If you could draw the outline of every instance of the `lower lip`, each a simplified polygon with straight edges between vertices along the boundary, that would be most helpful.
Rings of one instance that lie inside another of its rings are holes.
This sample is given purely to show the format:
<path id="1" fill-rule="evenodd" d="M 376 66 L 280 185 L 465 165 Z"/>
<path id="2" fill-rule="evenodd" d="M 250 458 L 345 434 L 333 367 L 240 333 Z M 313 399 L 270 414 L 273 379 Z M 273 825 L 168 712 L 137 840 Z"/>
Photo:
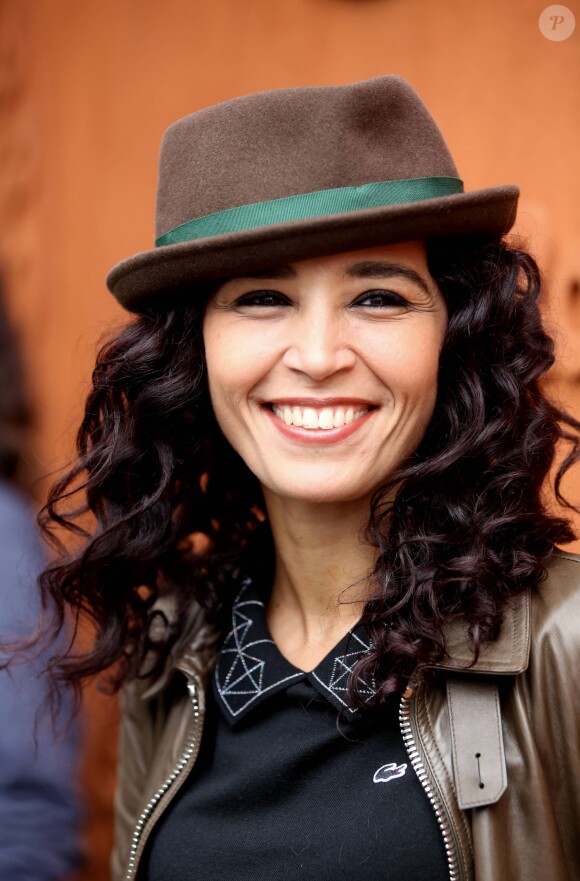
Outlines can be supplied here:
<path id="1" fill-rule="evenodd" d="M 290 439 L 306 443 L 321 444 L 331 444 L 346 439 L 363 426 L 378 408 L 371 410 L 352 422 L 343 426 L 331 429 L 306 429 L 292 425 L 287 425 L 284 420 L 278 417 L 269 407 L 262 407 L 273 422 L 276 427 L 282 434 Z"/>

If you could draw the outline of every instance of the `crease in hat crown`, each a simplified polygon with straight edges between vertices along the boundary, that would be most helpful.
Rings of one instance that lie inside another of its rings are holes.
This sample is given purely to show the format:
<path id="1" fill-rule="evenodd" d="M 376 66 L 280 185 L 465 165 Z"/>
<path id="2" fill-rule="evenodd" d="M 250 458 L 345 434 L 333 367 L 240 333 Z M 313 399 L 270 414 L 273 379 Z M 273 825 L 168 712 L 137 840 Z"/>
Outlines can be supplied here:
<path id="1" fill-rule="evenodd" d="M 137 312 L 141 303 L 190 284 L 274 263 L 372 245 L 432 235 L 482 233 L 503 235 L 513 225 L 519 190 L 513 184 L 466 193 L 447 144 L 429 110 L 409 83 L 400 76 L 390 74 L 344 85 L 295 87 L 269 90 L 232 98 L 197 111 L 173 123 L 164 134 L 159 160 L 154 248 L 120 262 L 108 275 L 107 284 L 122 305 Z"/>
<path id="2" fill-rule="evenodd" d="M 373 183 L 450 177 L 455 185 L 447 191 L 416 187 L 416 199 L 428 198 L 460 191 L 462 184 L 447 145 L 425 105 L 407 82 L 394 74 L 355 83 L 335 86 L 309 86 L 267 91 L 233 98 L 192 113 L 170 126 L 164 136 L 160 154 L 157 202 L 156 241 L 197 219 L 244 206 L 253 206 L 307 194 L 361 187 Z M 412 144 L 414 130 L 421 143 Z M 415 194 L 409 185 L 407 202 Z M 254 220 L 259 220 L 259 212 L 254 210 Z"/>

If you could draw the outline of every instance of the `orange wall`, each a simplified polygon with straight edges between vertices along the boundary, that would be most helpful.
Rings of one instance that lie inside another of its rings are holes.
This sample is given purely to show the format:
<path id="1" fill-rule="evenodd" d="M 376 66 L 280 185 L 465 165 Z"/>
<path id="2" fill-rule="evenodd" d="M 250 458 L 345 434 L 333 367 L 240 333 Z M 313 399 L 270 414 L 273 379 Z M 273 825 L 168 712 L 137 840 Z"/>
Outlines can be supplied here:
<path id="1" fill-rule="evenodd" d="M 573 279 L 580 279 L 580 165 L 577 158 L 580 141 L 580 0 L 568 2 L 578 21 L 577 31 L 564 42 L 550 42 L 538 31 L 538 16 L 547 3 L 517 0 L 468 4 L 461 0 L 259 0 L 167 1 L 137 0 L 0 0 L 0 259 L 7 268 L 13 312 L 24 335 L 40 417 L 35 467 L 40 475 L 58 467 L 71 453 L 100 333 L 127 317 L 104 287 L 106 270 L 123 257 L 152 246 L 156 165 L 160 138 L 168 123 L 203 106 L 244 93 L 285 86 L 341 83 L 387 73 L 401 73 L 417 89 L 443 130 L 467 189 L 505 183 L 519 183 L 522 197 L 518 228 L 540 260 L 549 282 L 546 318 L 558 340 L 558 363 L 549 385 L 580 416 L 580 305 Z M 86 713 L 86 756 L 84 780 L 91 799 L 90 862 L 82 881 L 107 879 L 116 713 L 114 704 L 91 691 Z M 36 494 L 42 499 L 47 481 L 39 481 Z M 564 491 L 579 483 L 578 477 L 563 484 Z"/>

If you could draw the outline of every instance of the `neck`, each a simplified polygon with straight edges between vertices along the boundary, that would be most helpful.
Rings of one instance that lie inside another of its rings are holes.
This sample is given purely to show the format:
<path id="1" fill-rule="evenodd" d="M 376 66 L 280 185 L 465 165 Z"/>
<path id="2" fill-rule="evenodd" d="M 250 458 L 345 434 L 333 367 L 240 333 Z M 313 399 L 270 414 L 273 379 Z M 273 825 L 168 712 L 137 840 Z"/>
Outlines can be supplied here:
<path id="1" fill-rule="evenodd" d="M 337 504 L 306 503 L 299 500 L 282 499 L 263 487 L 264 496 L 275 549 L 275 575 L 266 613 L 267 622 L 273 639 L 289 660 L 299 666 L 321 659 L 359 620 L 366 602 L 377 591 L 371 576 L 378 550 L 364 541 L 364 528 L 368 520 L 370 498 Z"/>

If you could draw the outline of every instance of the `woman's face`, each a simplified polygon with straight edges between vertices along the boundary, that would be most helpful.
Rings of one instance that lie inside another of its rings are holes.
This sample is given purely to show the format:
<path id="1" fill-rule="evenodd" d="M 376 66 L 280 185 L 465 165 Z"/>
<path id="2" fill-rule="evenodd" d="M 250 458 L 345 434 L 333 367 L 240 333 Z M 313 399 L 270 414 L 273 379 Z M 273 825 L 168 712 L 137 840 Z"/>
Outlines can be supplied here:
<path id="1" fill-rule="evenodd" d="M 202 324 L 211 400 L 218 423 L 227 439 L 262 484 L 278 496 L 314 502 L 352 501 L 369 495 L 417 448 L 426 431 L 435 405 L 439 354 L 449 320 L 445 300 L 428 271 L 423 242 L 414 241 L 307 259 L 282 267 L 227 280 L 209 299 Z"/>

